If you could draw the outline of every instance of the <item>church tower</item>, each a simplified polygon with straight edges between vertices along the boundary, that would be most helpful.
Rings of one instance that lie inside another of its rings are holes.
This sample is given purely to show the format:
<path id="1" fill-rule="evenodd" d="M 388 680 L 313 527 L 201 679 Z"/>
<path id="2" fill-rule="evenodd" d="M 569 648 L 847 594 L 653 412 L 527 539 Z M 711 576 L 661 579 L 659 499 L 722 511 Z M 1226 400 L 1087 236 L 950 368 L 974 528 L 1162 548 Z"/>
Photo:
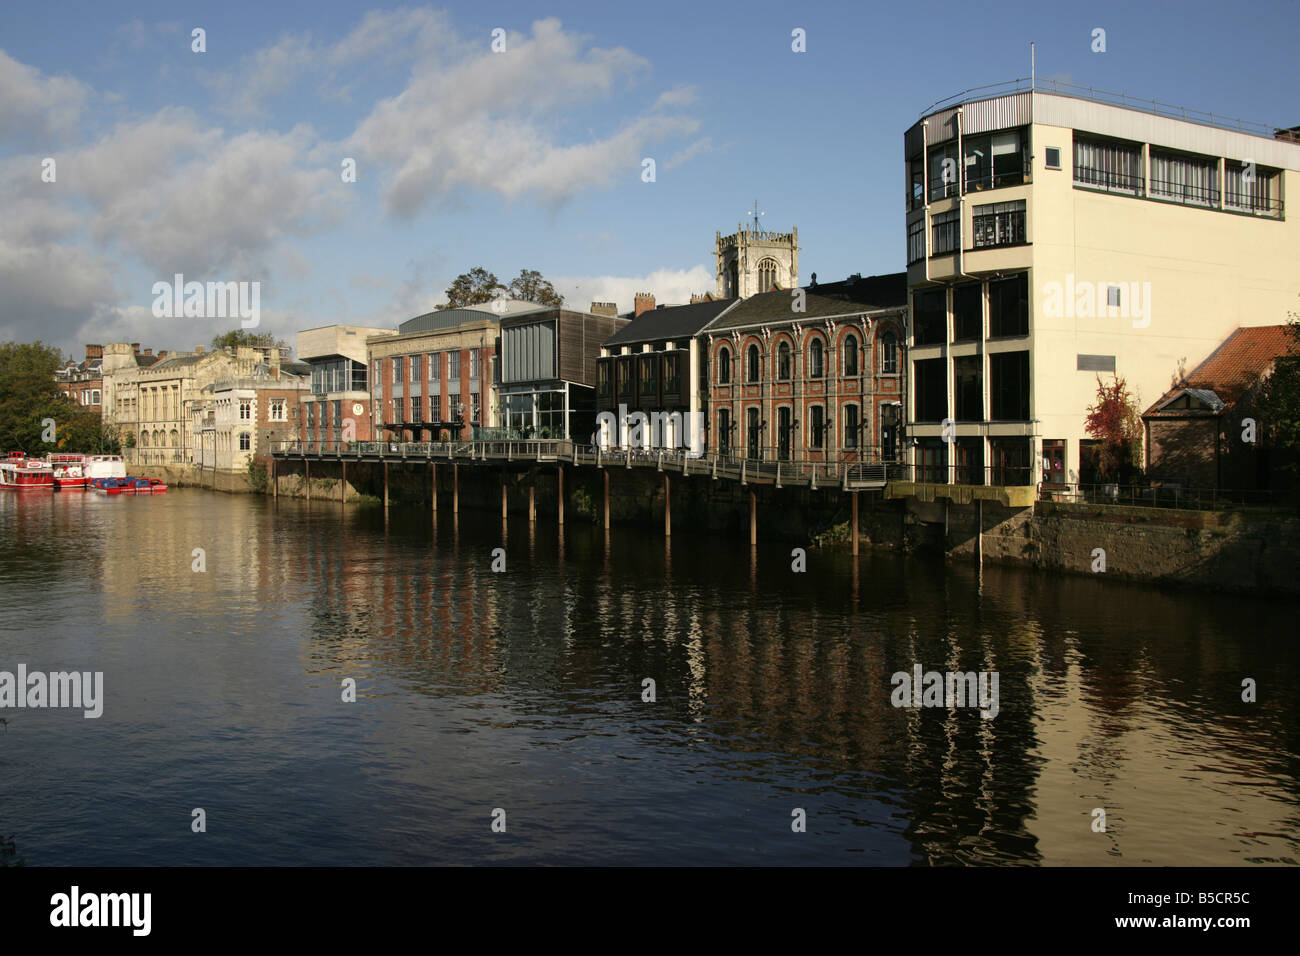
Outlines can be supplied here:
<path id="1" fill-rule="evenodd" d="M 715 244 L 716 294 L 720 298 L 746 297 L 776 289 L 791 289 L 798 285 L 798 238 L 797 227 L 788 233 L 762 231 L 756 213 L 751 226 L 739 226 L 734 234 L 724 236 L 718 231 Z"/>

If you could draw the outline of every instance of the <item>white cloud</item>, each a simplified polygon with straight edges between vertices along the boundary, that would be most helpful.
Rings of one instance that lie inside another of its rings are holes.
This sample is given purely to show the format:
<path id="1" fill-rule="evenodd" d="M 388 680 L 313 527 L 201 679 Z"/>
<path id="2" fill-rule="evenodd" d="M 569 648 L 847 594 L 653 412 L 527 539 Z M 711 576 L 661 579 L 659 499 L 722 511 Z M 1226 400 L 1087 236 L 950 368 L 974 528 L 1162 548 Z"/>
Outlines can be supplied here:
<path id="1" fill-rule="evenodd" d="M 67 140 L 76 130 L 90 92 L 88 87 L 73 78 L 65 76 L 46 76 L 34 67 L 21 63 L 0 49 L 0 139 L 11 144 Z"/>
<path id="2" fill-rule="evenodd" d="M 580 277 L 562 277 L 551 280 L 557 291 L 564 296 L 567 307 L 585 311 L 593 301 L 616 302 L 620 313 L 633 310 L 636 293 L 647 292 L 655 295 L 657 304 L 689 304 L 692 295 L 715 291 L 716 281 L 712 269 L 702 265 L 687 269 L 660 269 L 640 277 L 614 276 Z"/>

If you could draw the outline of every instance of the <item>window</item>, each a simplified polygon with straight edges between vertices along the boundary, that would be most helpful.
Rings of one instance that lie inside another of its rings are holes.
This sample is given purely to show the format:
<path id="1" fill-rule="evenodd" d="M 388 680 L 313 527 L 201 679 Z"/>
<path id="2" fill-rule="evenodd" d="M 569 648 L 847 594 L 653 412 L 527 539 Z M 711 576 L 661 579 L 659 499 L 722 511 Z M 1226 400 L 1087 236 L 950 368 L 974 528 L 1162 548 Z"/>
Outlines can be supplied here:
<path id="1" fill-rule="evenodd" d="M 1044 151 L 1045 155 L 1045 165 L 1047 169 L 1059 170 L 1061 166 L 1060 151 L 1059 147 L 1046 147 Z"/>
<path id="2" fill-rule="evenodd" d="M 282 422 L 287 421 L 287 404 L 285 399 L 271 399 L 269 406 L 269 420 L 273 422 Z"/>
<path id="3" fill-rule="evenodd" d="M 449 393 L 449 401 L 448 410 L 450 418 L 454 421 L 461 421 L 463 418 L 463 412 L 461 408 L 461 397 L 460 393 Z"/>
<path id="4" fill-rule="evenodd" d="M 1253 164 L 1248 165 L 1240 164 L 1233 160 L 1227 160 L 1225 164 L 1225 190 L 1224 203 L 1227 208 L 1262 215 L 1278 217 L 1283 212 L 1279 188 L 1280 179 L 1277 171 L 1258 167 Z"/>
<path id="5" fill-rule="evenodd" d="M 718 436 L 717 441 L 719 453 L 726 454 L 730 452 L 732 424 L 729 409 L 719 409 L 717 421 Z"/>
<path id="6" fill-rule="evenodd" d="M 481 400 L 481 393 L 475 392 L 470 395 L 471 400 L 470 405 L 470 421 L 477 424 L 480 420 Z"/>
<path id="7" fill-rule="evenodd" d="M 982 357 L 978 355 L 954 358 L 955 409 L 954 416 L 957 421 L 966 422 L 983 421 L 982 370 Z"/>
<path id="8" fill-rule="evenodd" d="M 810 344 L 809 357 L 809 378 L 822 378 L 825 374 L 825 348 L 821 338 L 813 338 Z"/>
<path id="9" fill-rule="evenodd" d="M 657 376 L 656 371 L 656 356 L 652 354 L 640 356 L 639 367 L 639 393 L 643 396 L 653 397 L 656 389 Z"/>
<path id="10" fill-rule="evenodd" d="M 975 248 L 983 248 L 1025 243 L 1026 204 L 1024 200 L 975 206 L 973 210 L 973 244 Z"/>
<path id="11" fill-rule="evenodd" d="M 242 432 L 239 436 L 239 449 L 242 451 L 247 451 L 251 449 L 251 438 L 250 434 L 246 432 Z"/>
<path id="12" fill-rule="evenodd" d="M 1219 200 L 1218 159 L 1184 154 L 1151 148 L 1150 153 L 1151 174 L 1150 191 L 1151 196 L 1187 204 L 1217 206 Z"/>
<path id="13" fill-rule="evenodd" d="M 843 442 L 845 448 L 858 448 L 860 425 L 859 418 L 859 407 L 855 405 L 846 405 L 845 410 L 845 416 Z"/>
<path id="14" fill-rule="evenodd" d="M 419 423 L 422 419 L 422 401 L 420 396 L 412 396 L 410 399 L 411 415 L 409 421 Z"/>
<path id="15" fill-rule="evenodd" d="M 999 421 L 1027 421 L 1029 417 L 1029 353 L 1025 350 L 990 354 L 990 376 L 992 412 L 992 419 Z"/>
<path id="16" fill-rule="evenodd" d="M 919 156 L 909 161 L 909 209 L 914 210 L 922 208 L 925 203 L 925 189 L 923 163 Z"/>
<path id="17" fill-rule="evenodd" d="M 250 401 L 240 401 L 239 406 L 239 418 L 241 421 L 252 420 L 252 407 Z"/>
<path id="18" fill-rule="evenodd" d="M 914 342 L 918 345 L 939 344 L 945 340 L 946 324 L 945 292 L 942 288 L 913 293 L 913 302 Z"/>
<path id="19" fill-rule="evenodd" d="M 791 348 L 789 343 L 783 340 L 778 344 L 777 355 L 777 378 L 780 380 L 789 380 L 791 377 Z"/>
<path id="20" fill-rule="evenodd" d="M 858 375 L 858 340 L 855 335 L 849 334 L 844 339 L 842 345 L 843 351 L 842 374 L 847 377 L 853 377 Z"/>
<path id="21" fill-rule="evenodd" d="M 422 364 L 420 355 L 413 355 L 410 359 L 410 380 L 413 382 L 419 382 L 422 380 L 421 369 Z"/>
<path id="22" fill-rule="evenodd" d="M 943 198 L 957 194 L 959 185 L 957 174 L 956 142 L 951 142 L 943 146 L 932 147 L 929 152 L 929 201 L 934 202 Z"/>
<path id="23" fill-rule="evenodd" d="M 718 384 L 731 384 L 731 355 L 730 350 L 724 346 L 718 351 Z"/>
<path id="24" fill-rule="evenodd" d="M 459 351 L 452 351 L 448 353 L 448 376 L 449 382 L 456 383 L 460 382 L 460 360 L 461 356 Z"/>
<path id="25" fill-rule="evenodd" d="M 404 356 L 398 356 L 393 358 L 393 371 L 394 369 L 393 380 L 394 384 L 400 384 L 405 380 L 404 375 Z"/>
<path id="26" fill-rule="evenodd" d="M 1089 139 L 1076 135 L 1074 142 L 1074 182 L 1104 190 L 1137 193 L 1141 191 L 1143 184 L 1141 147 L 1131 144 Z"/>
<path id="27" fill-rule="evenodd" d="M 1028 335 L 1028 273 L 1021 273 L 1013 278 L 989 282 L 990 337 Z"/>
<path id="28" fill-rule="evenodd" d="M 967 192 L 1020 184 L 1024 182 L 1025 160 L 1022 134 L 1018 129 L 984 136 L 968 137 L 963 140 L 963 161 Z"/>
<path id="29" fill-rule="evenodd" d="M 960 240 L 960 213 L 958 209 L 932 216 L 931 256 L 935 256 L 953 253 L 959 248 Z"/>
<path id="30" fill-rule="evenodd" d="M 470 379 L 479 379 L 480 350 L 475 349 L 470 351 Z"/>
<path id="31" fill-rule="evenodd" d="M 750 383 L 759 381 L 760 373 L 760 353 L 757 344 L 751 344 L 748 348 L 748 375 L 747 379 Z"/>
<path id="32" fill-rule="evenodd" d="M 680 373 L 680 366 L 683 350 L 672 350 L 661 356 L 663 383 L 663 391 L 665 395 L 679 395 L 681 386 Z"/>
<path id="33" fill-rule="evenodd" d="M 603 398 L 608 398 L 610 394 L 610 367 L 612 363 L 612 359 L 600 359 L 597 364 L 598 390 L 598 395 Z"/>
<path id="34" fill-rule="evenodd" d="M 439 353 L 432 353 L 428 356 L 429 362 L 429 377 L 430 381 L 439 381 L 441 376 L 441 357 Z"/>
<path id="35" fill-rule="evenodd" d="M 907 260 L 908 264 L 921 260 L 925 257 L 924 238 L 924 217 L 922 216 L 908 223 L 907 242 Z"/>
<path id="36" fill-rule="evenodd" d="M 823 406 L 815 405 L 810 408 L 810 447 L 814 449 L 823 449 L 825 445 L 825 410 Z"/>
<path id="37" fill-rule="evenodd" d="M 314 417 L 315 403 L 305 403 L 305 421 L 308 428 L 314 427 Z"/>
<path id="38" fill-rule="evenodd" d="M 916 361 L 913 366 L 915 379 L 914 384 L 916 411 L 916 420 L 924 422 L 939 422 L 947 416 L 947 399 L 945 361 L 941 358 Z"/>
<path id="39" fill-rule="evenodd" d="M 332 412 L 334 425 L 337 429 L 342 419 L 342 404 L 341 400 L 336 400 L 332 402 Z"/>
<path id="40" fill-rule="evenodd" d="M 882 374 L 898 374 L 898 346 L 897 337 L 891 330 L 880 337 L 880 350 L 882 358 L 881 367 Z"/>
<path id="41" fill-rule="evenodd" d="M 958 341 L 976 339 L 982 337 L 983 319 L 982 313 L 983 303 L 982 286 L 978 283 L 968 283 L 953 288 L 953 305 L 954 339 Z"/>
<path id="42" fill-rule="evenodd" d="M 632 393 L 632 356 L 620 356 L 617 361 L 617 385 L 619 398 L 630 398 Z"/>
<path id="43" fill-rule="evenodd" d="M 769 258 L 761 261 L 758 267 L 758 289 L 759 293 L 771 291 L 776 288 L 777 264 L 775 260 Z"/>
<path id="44" fill-rule="evenodd" d="M 1076 354 L 1076 371 L 1114 372 L 1116 367 L 1116 357 L 1111 355 Z"/>
<path id="45" fill-rule="evenodd" d="M 1108 307 L 1115 308 L 1119 308 L 1121 304 L 1121 287 L 1112 285 L 1107 287 L 1107 301 Z"/>

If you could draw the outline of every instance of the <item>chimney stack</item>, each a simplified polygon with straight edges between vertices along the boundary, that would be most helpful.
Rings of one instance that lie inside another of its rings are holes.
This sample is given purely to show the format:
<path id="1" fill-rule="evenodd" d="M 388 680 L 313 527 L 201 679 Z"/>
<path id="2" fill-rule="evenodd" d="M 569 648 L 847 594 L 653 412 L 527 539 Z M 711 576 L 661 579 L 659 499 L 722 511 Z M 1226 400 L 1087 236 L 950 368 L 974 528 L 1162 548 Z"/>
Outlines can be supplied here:
<path id="1" fill-rule="evenodd" d="M 616 303 L 610 302 L 602 302 L 592 301 L 589 311 L 593 315 L 612 316 L 617 316 L 617 307 Z"/>
<path id="2" fill-rule="evenodd" d="M 269 361 L 272 377 L 276 380 L 280 380 L 281 366 L 280 348 L 274 345 L 269 351 Z"/>
<path id="3" fill-rule="evenodd" d="M 147 347 L 144 351 L 145 356 L 153 356 L 153 351 L 152 347 Z"/>
<path id="4" fill-rule="evenodd" d="M 136 342 L 130 344 L 134 353 L 138 355 L 140 352 L 140 343 Z"/>
<path id="5" fill-rule="evenodd" d="M 634 317 L 638 317 L 645 312 L 655 309 L 655 298 L 653 294 L 649 293 L 637 293 L 635 296 L 635 302 Z"/>
<path id="6" fill-rule="evenodd" d="M 196 345 L 194 348 L 194 354 L 198 355 L 202 355 L 204 352 L 204 346 L 200 345 Z"/>
<path id="7" fill-rule="evenodd" d="M 103 346 L 98 344 L 87 344 L 85 348 L 85 357 L 88 362 L 94 359 L 103 359 Z"/>

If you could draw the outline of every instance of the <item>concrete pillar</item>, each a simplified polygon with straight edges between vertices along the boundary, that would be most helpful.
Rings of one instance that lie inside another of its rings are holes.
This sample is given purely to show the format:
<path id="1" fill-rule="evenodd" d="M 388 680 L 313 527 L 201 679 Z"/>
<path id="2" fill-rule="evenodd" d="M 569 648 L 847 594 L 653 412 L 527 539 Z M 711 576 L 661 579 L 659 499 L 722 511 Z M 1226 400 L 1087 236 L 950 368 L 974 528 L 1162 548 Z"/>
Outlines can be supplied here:
<path id="1" fill-rule="evenodd" d="M 453 514 L 458 516 L 458 474 L 459 464 L 453 464 Z"/>
<path id="2" fill-rule="evenodd" d="M 664 477 L 665 511 L 664 520 L 664 526 L 665 536 L 671 536 L 671 500 L 670 479 L 669 475 L 665 472 Z"/>
<path id="3" fill-rule="evenodd" d="M 750 502 L 750 535 L 749 535 L 751 547 L 756 546 L 757 540 L 757 499 L 755 490 L 751 488 L 749 492 Z"/>
<path id="4" fill-rule="evenodd" d="M 610 477 L 608 468 L 602 470 L 604 485 L 603 483 L 604 493 L 603 499 L 604 505 L 604 527 L 609 530 L 610 524 Z"/>
<path id="5" fill-rule="evenodd" d="M 565 500 L 564 483 L 564 470 L 563 465 L 557 465 L 558 495 L 558 523 L 562 527 L 564 523 Z"/>
<path id="6" fill-rule="evenodd" d="M 536 522 L 535 495 L 535 484 L 530 482 L 528 492 L 529 490 L 529 522 Z"/>
<path id="7" fill-rule="evenodd" d="M 851 520 L 852 522 L 852 552 L 853 556 L 859 555 L 859 492 L 855 491 L 850 494 L 852 494 Z"/>

